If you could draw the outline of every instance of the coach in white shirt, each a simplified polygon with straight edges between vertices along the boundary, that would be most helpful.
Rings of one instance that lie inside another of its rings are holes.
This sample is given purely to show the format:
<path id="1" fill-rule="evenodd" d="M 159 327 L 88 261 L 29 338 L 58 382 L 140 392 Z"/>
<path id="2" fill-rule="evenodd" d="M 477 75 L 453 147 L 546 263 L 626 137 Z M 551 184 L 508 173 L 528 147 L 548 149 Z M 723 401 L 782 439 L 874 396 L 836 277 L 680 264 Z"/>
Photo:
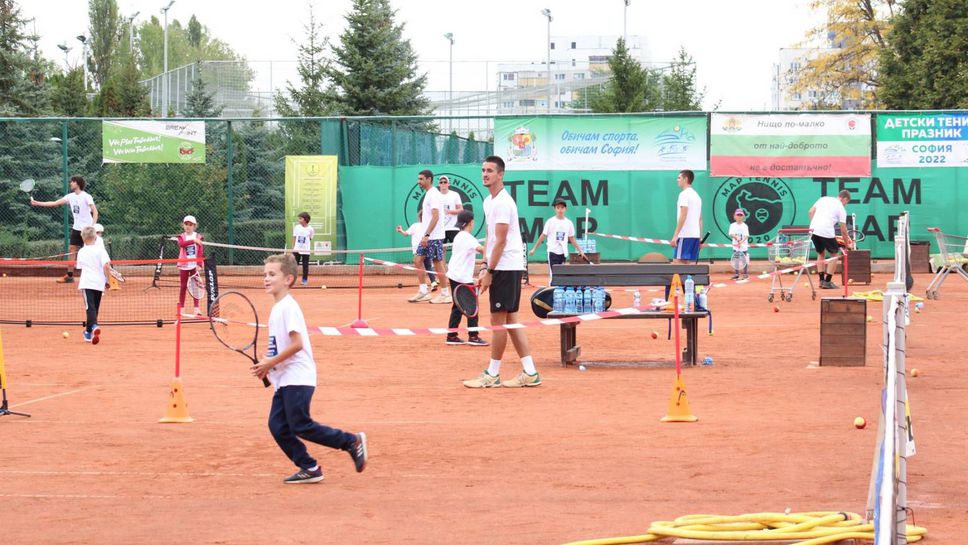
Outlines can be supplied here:
<path id="1" fill-rule="evenodd" d="M 671 244 L 674 248 L 673 264 L 685 264 L 697 261 L 699 255 L 702 226 L 702 199 L 693 188 L 694 174 L 692 170 L 682 170 L 677 177 L 677 183 L 681 190 L 678 198 L 676 211 L 677 223 L 675 231 L 671 240 Z"/>
<path id="2" fill-rule="evenodd" d="M 848 234 L 846 223 L 847 216 L 845 206 L 851 199 L 850 192 L 844 190 L 839 192 L 837 197 L 827 196 L 821 197 L 809 210 L 811 238 L 818 254 L 817 265 L 817 270 L 820 277 L 820 288 L 825 289 L 837 289 L 836 285 L 832 283 L 832 275 L 836 270 L 837 264 L 836 260 L 827 261 L 825 266 L 825 253 L 829 252 L 831 256 L 836 256 L 839 252 L 839 246 L 836 237 L 835 226 L 839 223 L 842 236 L 846 247 L 850 247 L 851 241 Z"/>
<path id="3" fill-rule="evenodd" d="M 445 234 L 445 241 L 448 243 L 453 243 L 457 234 L 460 230 L 457 226 L 457 215 L 464 210 L 463 203 L 459 194 L 455 191 L 451 191 L 449 179 L 447 175 L 441 175 L 438 179 L 438 186 L 443 202 L 445 215 L 443 219 Z"/>

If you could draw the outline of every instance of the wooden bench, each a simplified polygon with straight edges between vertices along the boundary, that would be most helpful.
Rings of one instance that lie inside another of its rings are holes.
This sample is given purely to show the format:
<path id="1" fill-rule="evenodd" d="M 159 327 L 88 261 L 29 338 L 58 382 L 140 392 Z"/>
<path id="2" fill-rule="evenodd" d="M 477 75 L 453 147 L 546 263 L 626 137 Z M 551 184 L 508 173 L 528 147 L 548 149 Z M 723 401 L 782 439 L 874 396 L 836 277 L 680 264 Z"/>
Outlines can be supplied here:
<path id="1" fill-rule="evenodd" d="M 656 286 L 668 287 L 676 273 L 684 283 L 686 275 L 691 275 L 695 284 L 709 286 L 709 265 L 686 265 L 645 263 L 623 264 L 565 264 L 552 266 L 552 286 L 571 287 L 586 286 L 612 288 L 622 288 Z M 688 313 L 680 313 L 680 321 L 686 333 L 686 344 L 683 354 L 683 365 L 698 365 L 698 320 L 710 316 L 704 309 Z M 582 349 L 577 343 L 577 327 L 579 322 L 560 324 L 561 366 L 577 363 Z M 638 314 L 626 315 L 611 319 L 654 319 L 671 320 L 675 317 L 671 311 L 644 311 Z M 585 365 L 611 365 L 646 366 L 659 364 L 659 362 L 586 362 Z M 551 312 L 548 318 L 572 316 L 571 314 Z M 649 302 L 644 296 L 643 306 Z M 647 332 L 642 338 L 648 338 Z"/>

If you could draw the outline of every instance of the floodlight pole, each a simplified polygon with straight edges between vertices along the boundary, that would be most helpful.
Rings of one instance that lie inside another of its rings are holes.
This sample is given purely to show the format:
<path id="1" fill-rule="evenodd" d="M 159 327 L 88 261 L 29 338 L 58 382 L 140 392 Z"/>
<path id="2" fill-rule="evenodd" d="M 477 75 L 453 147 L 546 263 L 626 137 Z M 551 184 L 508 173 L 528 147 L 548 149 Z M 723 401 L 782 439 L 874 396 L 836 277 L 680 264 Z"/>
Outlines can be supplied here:
<path id="1" fill-rule="evenodd" d="M 550 27 L 552 20 L 551 10 L 545 7 L 541 12 L 547 19 L 547 71 L 548 93 L 548 101 L 547 105 L 548 113 L 551 113 L 552 103 L 551 55 Z"/>
<path id="2" fill-rule="evenodd" d="M 129 24 L 129 48 L 133 57 L 134 53 L 134 48 L 133 44 L 134 38 L 134 29 L 133 22 L 136 17 L 141 13 L 139 11 L 130 16 L 128 20 Z"/>
<path id="3" fill-rule="evenodd" d="M 627 35 L 627 19 L 628 9 L 631 0 L 624 0 L 623 28 L 623 42 L 624 40 L 628 48 Z"/>
<path id="4" fill-rule="evenodd" d="M 162 104 L 162 112 L 161 117 L 168 117 L 169 107 L 169 85 L 168 62 L 168 12 L 170 8 L 174 3 L 174 0 L 170 0 L 167 6 L 163 7 L 161 10 L 164 14 L 163 45 L 163 76 L 162 85 L 163 89 Z"/>
<path id="5" fill-rule="evenodd" d="M 448 102 L 449 106 L 448 111 L 451 119 L 448 121 L 452 132 L 453 128 L 453 56 L 454 34 L 449 32 L 443 35 L 449 42 L 449 81 Z"/>

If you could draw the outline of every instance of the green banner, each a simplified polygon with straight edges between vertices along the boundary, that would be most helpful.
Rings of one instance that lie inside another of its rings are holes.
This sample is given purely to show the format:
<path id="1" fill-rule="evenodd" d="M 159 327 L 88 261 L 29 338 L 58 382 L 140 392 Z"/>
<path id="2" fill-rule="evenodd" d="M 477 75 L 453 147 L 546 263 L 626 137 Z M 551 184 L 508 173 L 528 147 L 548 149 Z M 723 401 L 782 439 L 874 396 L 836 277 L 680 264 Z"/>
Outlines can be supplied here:
<path id="1" fill-rule="evenodd" d="M 497 117 L 494 121 L 494 152 L 504 159 L 508 170 L 544 170 L 550 168 L 565 170 L 575 169 L 611 171 L 638 170 L 706 170 L 707 125 L 705 116 L 617 116 Z"/>
<path id="2" fill-rule="evenodd" d="M 877 151 L 879 164 L 885 167 L 915 167 L 919 168 L 948 167 L 968 167 L 968 112 L 950 112 L 948 113 L 914 113 L 894 114 L 882 113 L 877 115 Z"/>
<path id="3" fill-rule="evenodd" d="M 708 242 L 729 243 L 728 230 L 734 209 L 741 207 L 750 210 L 749 226 L 753 242 L 773 240 L 778 229 L 789 225 L 804 226 L 809 224 L 808 210 L 819 197 L 849 190 L 855 198 L 846 207 L 849 214 L 856 214 L 858 225 L 868 237 L 859 246 L 879 258 L 893 258 L 892 241 L 899 213 L 911 211 L 913 240 L 933 240 L 926 228 L 937 226 L 950 233 L 968 234 L 968 213 L 964 212 L 958 193 L 961 184 L 968 184 L 968 169 L 891 169 L 874 167 L 872 177 L 850 178 L 709 177 L 705 172 L 698 172 L 694 186 L 702 198 L 704 228 L 711 233 Z M 552 171 L 506 172 L 505 185 L 517 201 L 525 243 L 532 243 L 541 232 L 545 220 L 555 214 L 550 203 L 557 197 L 569 202 L 568 217 L 575 222 L 579 238 L 584 232 L 584 208 L 590 208 L 589 231 L 665 239 L 671 238 L 675 225 L 678 190 L 675 172 L 639 171 Z M 486 192 L 480 182 L 480 164 L 465 165 L 397 167 L 343 167 L 341 185 L 348 248 L 357 249 L 408 246 L 406 241 L 394 233 L 394 226 L 412 224 L 424 193 L 416 183 L 417 173 L 424 168 L 451 177 L 451 189 L 459 192 L 464 202 L 479 215 Z M 671 257 L 671 247 L 599 238 L 597 245 L 605 260 L 635 260 L 645 253 L 659 251 Z M 729 258 L 729 249 L 703 249 L 703 258 Z M 766 249 L 753 249 L 753 258 L 766 258 Z M 533 260 L 545 260 L 545 248 L 540 248 Z M 477 221 L 477 236 L 483 236 L 483 221 Z"/>
<path id="4" fill-rule="evenodd" d="M 286 156 L 285 165 L 285 195 L 286 247 L 291 249 L 293 242 L 293 227 L 298 224 L 297 215 L 302 212 L 307 212 L 311 218 L 309 224 L 314 230 L 314 236 L 312 240 L 312 256 L 329 256 L 336 247 L 337 233 L 337 210 L 338 156 Z"/>
<path id="5" fill-rule="evenodd" d="M 205 163 L 205 121 L 118 120 L 110 121 L 104 120 L 102 124 L 102 151 L 104 163 Z"/>

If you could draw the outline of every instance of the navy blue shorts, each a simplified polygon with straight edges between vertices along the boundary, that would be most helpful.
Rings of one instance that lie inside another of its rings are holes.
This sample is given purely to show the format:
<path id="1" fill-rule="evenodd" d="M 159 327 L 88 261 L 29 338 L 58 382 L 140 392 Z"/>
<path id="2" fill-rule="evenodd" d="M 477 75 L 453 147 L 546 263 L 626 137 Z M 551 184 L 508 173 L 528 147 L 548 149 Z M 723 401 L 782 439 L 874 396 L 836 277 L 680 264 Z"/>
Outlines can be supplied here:
<path id="1" fill-rule="evenodd" d="M 443 239 L 438 239 L 436 240 L 429 240 L 427 245 L 425 248 L 422 244 L 418 245 L 416 255 L 423 257 L 430 257 L 432 261 L 443 261 L 444 257 Z"/>
<path id="2" fill-rule="evenodd" d="M 674 254 L 674 259 L 686 261 L 696 261 L 699 255 L 700 239 L 698 238 L 678 238 Z"/>

